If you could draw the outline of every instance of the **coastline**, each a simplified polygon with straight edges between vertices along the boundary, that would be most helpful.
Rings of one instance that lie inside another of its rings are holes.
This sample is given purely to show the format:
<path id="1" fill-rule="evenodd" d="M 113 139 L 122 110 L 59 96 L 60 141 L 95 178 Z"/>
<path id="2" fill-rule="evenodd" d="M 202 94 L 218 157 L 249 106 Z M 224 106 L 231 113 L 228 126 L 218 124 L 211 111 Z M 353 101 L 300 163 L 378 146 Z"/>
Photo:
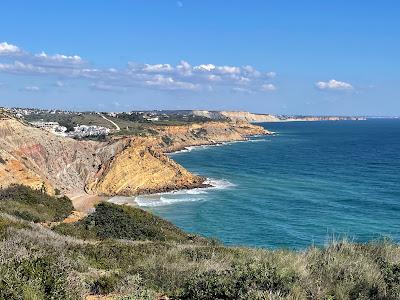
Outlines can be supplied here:
<path id="1" fill-rule="evenodd" d="M 137 203 L 136 198 L 142 196 L 161 196 L 167 194 L 173 194 L 185 191 L 216 189 L 221 188 L 211 179 L 203 176 L 199 176 L 204 180 L 199 184 L 195 184 L 191 186 L 184 187 L 178 188 L 180 189 L 166 187 L 153 191 L 143 192 L 133 195 L 113 195 L 89 194 L 85 192 L 72 194 L 67 195 L 71 200 L 76 211 L 86 214 L 90 214 L 98 203 L 105 201 L 116 204 L 121 205 L 142 206 Z M 186 146 L 182 146 L 181 150 L 177 150 L 172 152 L 162 152 L 168 156 L 184 152 L 190 152 L 194 149 L 204 149 L 207 147 L 219 147 L 230 144 L 251 141 L 251 137 L 258 137 L 262 136 L 273 135 L 274 131 L 267 134 L 248 135 L 244 139 L 236 140 L 229 140 L 221 142 L 213 142 Z"/>
<path id="2" fill-rule="evenodd" d="M 48 193 L 55 194 L 55 188 L 61 194 L 69 195 L 74 199 L 75 205 L 80 211 L 87 211 L 102 199 L 116 195 L 131 196 L 151 194 L 210 187 L 205 178 L 191 173 L 172 159 L 169 155 L 181 151 L 191 151 L 192 149 L 213 146 L 221 146 L 225 144 L 249 141 L 252 136 L 268 135 L 272 133 L 262 127 L 245 122 L 219 122 L 213 121 L 202 123 L 193 123 L 182 125 L 163 126 L 153 127 L 157 133 L 150 136 L 130 136 L 112 139 L 108 142 L 80 141 L 62 137 L 20 122 L 14 118 L 8 118 L 0 123 L 1 138 L 8 139 L 8 143 L 0 147 L 3 152 L 4 164 L 0 164 L 0 174 L 5 175 L 2 179 L 3 186 L 14 184 L 22 184 L 38 189 L 43 185 Z"/>
<path id="3" fill-rule="evenodd" d="M 243 142 L 247 142 L 251 141 L 251 138 L 263 136 L 272 136 L 276 134 L 276 132 L 268 131 L 267 133 L 261 134 L 250 135 L 246 136 L 242 139 L 229 140 L 223 141 L 214 142 L 214 141 L 207 143 L 195 144 L 191 144 L 182 146 L 176 150 L 163 152 L 164 154 L 169 155 L 178 154 L 176 153 L 190 152 L 194 149 L 199 149 L 209 147 L 218 147 L 230 144 Z M 258 122 L 261 123 L 265 123 L 263 122 Z"/>
<path id="4" fill-rule="evenodd" d="M 141 200 L 137 199 L 142 196 L 147 197 L 159 197 L 160 200 L 158 202 L 161 202 L 162 196 L 167 195 L 171 195 L 178 194 L 181 192 L 186 192 L 190 195 L 190 191 L 194 191 L 198 190 L 200 191 L 204 190 L 204 191 L 216 189 L 226 189 L 224 188 L 235 186 L 234 184 L 227 182 L 221 185 L 218 181 L 223 181 L 223 179 L 214 179 L 202 176 L 204 180 L 201 185 L 195 185 L 191 187 L 185 187 L 177 189 L 163 189 L 153 192 L 145 193 L 141 193 L 134 195 L 127 196 L 121 195 L 109 196 L 106 201 L 112 203 L 120 205 L 141 206 L 147 207 L 150 206 L 162 206 L 165 204 L 155 205 L 145 205 L 146 198 L 142 200 L 142 203 L 137 203 Z M 250 138 L 255 137 L 259 137 L 271 135 L 276 133 L 268 131 L 268 134 L 261 134 L 251 135 L 247 136 L 243 139 L 223 141 L 224 142 L 212 142 L 208 143 L 184 146 L 178 150 L 171 152 L 165 152 L 163 153 L 169 156 L 176 154 L 190 152 L 195 149 L 206 149 L 209 147 L 220 147 L 226 145 L 237 143 L 245 142 L 249 142 L 254 141 Z M 157 199 L 155 200 L 157 203 Z"/>
<path id="5" fill-rule="evenodd" d="M 224 179 L 220 179 L 206 178 L 205 183 L 206 181 L 207 186 L 201 187 L 197 187 L 190 189 L 182 189 L 169 191 L 165 192 L 161 192 L 149 194 L 143 194 L 132 196 L 114 196 L 104 201 L 119 205 L 127 205 L 137 207 L 152 207 L 163 206 L 172 204 L 177 203 L 199 201 L 192 198 L 198 196 L 205 194 L 209 191 L 216 190 L 221 190 L 229 188 L 236 186 L 236 185 Z M 172 198 L 169 196 L 178 196 Z"/>

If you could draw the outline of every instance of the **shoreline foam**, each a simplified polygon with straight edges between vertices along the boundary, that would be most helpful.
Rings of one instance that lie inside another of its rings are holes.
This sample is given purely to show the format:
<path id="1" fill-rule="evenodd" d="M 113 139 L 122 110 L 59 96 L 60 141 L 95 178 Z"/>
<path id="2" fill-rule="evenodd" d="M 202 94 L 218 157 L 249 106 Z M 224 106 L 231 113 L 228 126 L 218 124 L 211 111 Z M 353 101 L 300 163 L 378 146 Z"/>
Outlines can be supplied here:
<path id="1" fill-rule="evenodd" d="M 115 196 L 107 200 L 107 201 L 115 204 L 136 206 L 143 207 L 154 207 L 163 206 L 180 203 L 200 201 L 205 201 L 207 200 L 205 196 L 209 191 L 216 190 L 222 190 L 232 188 L 237 185 L 224 179 L 207 178 L 203 183 L 209 185 L 208 187 L 203 187 L 191 189 L 184 189 L 167 192 L 158 193 L 150 194 L 146 194 L 135 196 Z"/>

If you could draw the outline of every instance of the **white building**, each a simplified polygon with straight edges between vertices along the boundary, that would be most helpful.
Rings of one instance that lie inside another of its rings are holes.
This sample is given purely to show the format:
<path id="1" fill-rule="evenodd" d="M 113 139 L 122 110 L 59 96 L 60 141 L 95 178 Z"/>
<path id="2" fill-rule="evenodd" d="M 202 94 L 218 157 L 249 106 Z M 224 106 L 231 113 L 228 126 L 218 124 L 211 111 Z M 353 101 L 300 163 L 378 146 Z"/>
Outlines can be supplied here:
<path id="1" fill-rule="evenodd" d="M 67 128 L 63 126 L 60 126 L 58 122 L 52 122 L 34 121 L 36 122 L 31 122 L 32 125 L 55 134 L 63 136 L 67 136 L 66 135 Z"/>

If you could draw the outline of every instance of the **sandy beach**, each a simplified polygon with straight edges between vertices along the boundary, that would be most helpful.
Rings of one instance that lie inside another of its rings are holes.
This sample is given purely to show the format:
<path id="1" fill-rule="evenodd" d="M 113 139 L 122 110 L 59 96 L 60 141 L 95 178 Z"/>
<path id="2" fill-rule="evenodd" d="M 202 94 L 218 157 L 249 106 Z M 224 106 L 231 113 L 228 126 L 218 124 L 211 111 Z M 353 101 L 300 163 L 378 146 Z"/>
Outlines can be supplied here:
<path id="1" fill-rule="evenodd" d="M 76 211 L 87 214 L 91 212 L 91 211 L 95 206 L 97 204 L 103 201 L 107 201 L 110 197 L 94 195 L 85 193 L 82 193 L 78 194 L 67 195 L 71 200 L 73 205 L 76 210 Z"/>

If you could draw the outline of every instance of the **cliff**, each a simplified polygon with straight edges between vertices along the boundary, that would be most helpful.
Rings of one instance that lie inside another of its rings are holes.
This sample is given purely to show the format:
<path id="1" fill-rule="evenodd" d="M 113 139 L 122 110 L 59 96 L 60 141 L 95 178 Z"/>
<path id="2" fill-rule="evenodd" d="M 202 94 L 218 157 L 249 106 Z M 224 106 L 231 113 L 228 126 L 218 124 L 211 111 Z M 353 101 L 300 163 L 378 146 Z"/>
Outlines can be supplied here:
<path id="1" fill-rule="evenodd" d="M 137 138 L 129 141 L 124 149 L 109 161 L 103 165 L 101 170 L 97 172 L 95 180 L 88 185 L 88 190 L 96 194 L 111 195 L 134 195 L 146 193 L 151 193 L 198 187 L 203 186 L 204 178 L 192 174 L 164 154 L 160 150 L 155 148 L 155 141 L 151 139 Z"/>
<path id="2" fill-rule="evenodd" d="M 203 145 L 207 145 L 231 141 L 241 141 L 247 139 L 248 136 L 255 135 L 263 135 L 270 134 L 270 132 L 262 127 L 250 124 L 246 122 L 208 122 L 206 123 L 163 127 L 157 128 L 159 135 L 159 140 L 161 147 L 164 152 L 172 152 L 177 151 L 189 146 Z"/>
<path id="3" fill-rule="evenodd" d="M 175 126 L 156 126 L 152 129 L 156 132 L 154 137 L 126 137 L 112 139 L 108 142 L 80 141 L 65 137 L 61 137 L 40 129 L 32 127 L 12 118 L 2 118 L 0 122 L 0 187 L 4 188 L 14 184 L 22 184 L 37 189 L 41 189 L 52 195 L 57 189 L 66 194 L 76 194 L 84 191 L 95 194 L 108 195 L 133 195 L 199 187 L 203 186 L 204 178 L 192 174 L 168 157 L 164 153 L 178 150 L 188 146 L 219 143 L 224 141 L 243 140 L 249 135 L 262 134 L 269 134 L 263 128 L 246 123 L 210 122 L 202 124 L 195 124 Z"/>
<path id="4" fill-rule="evenodd" d="M 257 114 L 244 111 L 214 111 L 196 110 L 191 112 L 195 115 L 205 117 L 214 120 L 223 120 L 221 119 L 229 120 L 234 122 L 241 121 L 253 123 L 262 122 L 280 122 L 303 121 L 328 121 L 351 120 L 365 120 L 365 117 L 345 116 L 290 116 L 267 114 Z"/>
<path id="5" fill-rule="evenodd" d="M 57 188 L 66 193 L 84 189 L 86 181 L 101 163 L 95 154 L 98 146 L 95 142 L 78 142 L 74 140 L 60 137 L 39 129 L 28 126 L 14 119 L 4 119 L 0 121 L 0 154 L 1 158 L 0 169 L 0 186 L 5 187 L 17 183 L 29 186 L 36 189 L 44 185 L 47 191 L 51 193 Z"/>
<path id="6" fill-rule="evenodd" d="M 226 111 L 222 111 L 221 114 L 227 118 L 234 121 L 258 122 L 279 122 L 280 120 L 277 116 L 269 114 L 256 114 L 248 112 L 238 112 Z"/>

